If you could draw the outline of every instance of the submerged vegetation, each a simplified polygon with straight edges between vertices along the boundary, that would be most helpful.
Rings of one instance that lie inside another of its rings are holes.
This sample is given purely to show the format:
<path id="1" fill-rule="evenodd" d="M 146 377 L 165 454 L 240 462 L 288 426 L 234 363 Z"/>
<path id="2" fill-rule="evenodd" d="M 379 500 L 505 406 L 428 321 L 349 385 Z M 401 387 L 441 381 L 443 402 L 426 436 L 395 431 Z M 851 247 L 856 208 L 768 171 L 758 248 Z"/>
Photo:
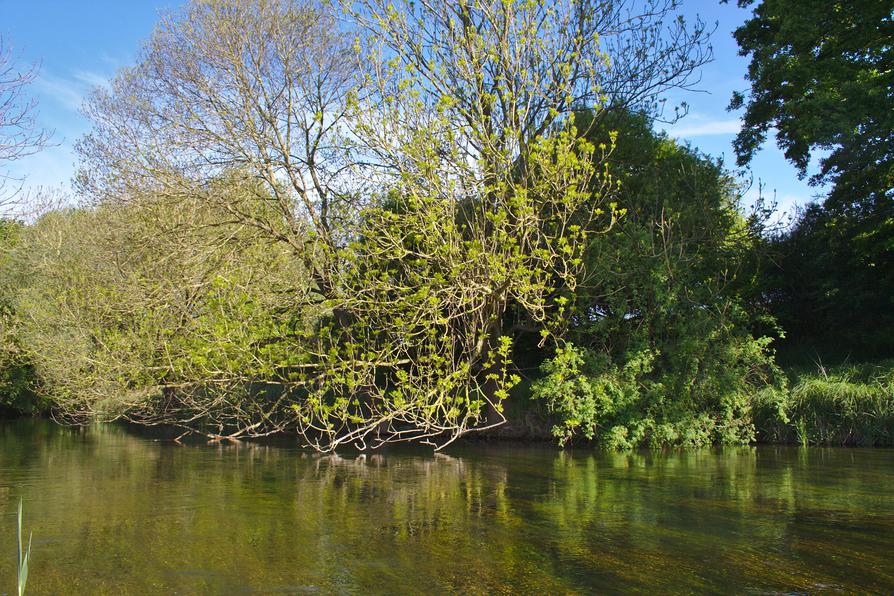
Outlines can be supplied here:
<path id="1" fill-rule="evenodd" d="M 817 375 L 783 373 L 774 354 L 790 329 L 797 341 L 813 341 L 809 329 L 834 319 L 855 288 L 862 304 L 882 313 L 892 297 L 873 287 L 873 273 L 890 269 L 890 189 L 810 209 L 789 232 L 775 235 L 765 228 L 767 209 L 742 206 L 743 188 L 722 163 L 653 131 L 665 91 L 689 87 L 710 55 L 705 26 L 677 19 L 674 2 L 487 2 L 438 4 L 368 0 L 331 6 L 303 0 L 194 0 L 161 21 L 135 65 L 119 72 L 108 89 L 97 89 L 84 108 L 94 127 L 80 142 L 76 199 L 25 222 L 0 221 L 0 408 L 26 413 L 45 411 L 67 421 L 113 420 L 177 427 L 218 441 L 290 432 L 318 451 L 416 440 L 441 448 L 469 432 L 496 428 L 529 407 L 545 409 L 553 435 L 563 444 L 583 437 L 612 448 L 745 444 L 757 440 L 828 444 L 891 444 L 891 366 L 840 368 Z M 849 341 L 879 357 L 891 344 L 889 312 L 872 324 L 853 324 Z M 816 285 L 817 271 L 828 267 L 816 248 L 833 235 L 834 269 Z M 749 135 L 765 131 L 749 111 Z"/>

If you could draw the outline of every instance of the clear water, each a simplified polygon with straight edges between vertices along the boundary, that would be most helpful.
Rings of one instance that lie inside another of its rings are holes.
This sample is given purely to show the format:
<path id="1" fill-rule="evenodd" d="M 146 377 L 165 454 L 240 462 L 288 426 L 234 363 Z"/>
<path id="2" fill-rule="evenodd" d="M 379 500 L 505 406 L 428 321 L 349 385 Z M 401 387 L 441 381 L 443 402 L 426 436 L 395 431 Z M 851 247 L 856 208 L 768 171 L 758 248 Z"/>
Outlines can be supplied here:
<path id="1" fill-rule="evenodd" d="M 422 449 L 392 450 L 364 457 L 351 452 L 325 458 L 285 446 L 181 446 L 153 441 L 111 425 L 76 431 L 40 421 L 0 422 L 0 593 L 15 591 L 15 513 L 20 495 L 25 498 L 25 526 L 34 536 L 29 594 L 364 593 L 529 593 L 708 592 L 739 593 L 894 592 L 894 450 L 759 448 L 614 454 L 580 449 L 564 452 L 552 448 L 479 444 L 460 446 L 441 456 Z"/>

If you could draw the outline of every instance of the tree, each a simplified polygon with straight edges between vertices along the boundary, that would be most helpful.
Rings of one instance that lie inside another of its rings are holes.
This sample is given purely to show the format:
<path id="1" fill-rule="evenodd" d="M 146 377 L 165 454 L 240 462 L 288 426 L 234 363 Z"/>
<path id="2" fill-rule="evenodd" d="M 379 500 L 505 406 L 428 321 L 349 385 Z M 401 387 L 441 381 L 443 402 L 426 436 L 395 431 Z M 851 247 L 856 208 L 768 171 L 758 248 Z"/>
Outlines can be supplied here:
<path id="1" fill-rule="evenodd" d="M 5 211 L 9 209 L 20 188 L 21 179 L 14 178 L 7 169 L 10 163 L 32 154 L 44 146 L 49 138 L 49 133 L 38 126 L 36 120 L 36 101 L 26 95 L 27 88 L 37 74 L 36 67 L 22 70 L 17 67 L 11 47 L 0 36 L 0 215 L 6 215 Z"/>
<path id="2" fill-rule="evenodd" d="M 105 202 L 124 202 L 151 189 L 172 200 L 194 194 L 207 183 L 238 170 L 247 178 L 258 180 L 263 194 L 253 200 L 269 202 L 277 217 L 259 217 L 243 198 L 222 204 L 234 219 L 258 228 L 277 241 L 287 243 L 314 271 L 322 288 L 330 285 L 323 270 L 312 265 L 314 251 L 332 251 L 338 241 L 339 223 L 357 210 L 350 142 L 342 132 L 355 76 L 353 51 L 332 14 L 313 4 L 284 0 L 198 0 L 163 18 L 145 48 L 139 64 L 121 71 L 113 80 L 111 90 L 97 89 L 85 108 L 95 127 L 77 146 L 83 162 L 78 187 L 88 195 Z M 315 250 L 307 250 L 306 242 L 312 241 Z"/>
<path id="3" fill-rule="evenodd" d="M 786 333 L 782 355 L 801 364 L 811 364 L 818 358 L 827 363 L 847 358 L 873 359 L 894 354 L 894 209 L 890 205 L 877 215 L 847 213 L 812 202 L 801 210 L 791 228 L 769 239 L 768 257 L 762 280 L 768 305 Z"/>
<path id="4" fill-rule="evenodd" d="M 126 419 L 144 424 L 176 423 L 214 438 L 226 431 L 259 435 L 281 430 L 286 422 L 283 385 L 287 378 L 286 366 L 302 356 L 288 341 L 270 341 L 270 337 L 287 338 L 293 322 L 291 300 L 299 300 L 310 288 L 309 276 L 282 246 L 272 245 L 257 229 L 234 222 L 216 203 L 198 197 L 174 205 L 147 195 L 138 203 L 52 211 L 22 231 L 1 278 L 12 286 L 16 344 L 26 352 L 40 381 L 38 391 L 52 402 L 57 417 L 74 421 Z M 254 193 L 258 190 L 219 180 L 207 193 Z M 264 428 L 251 426 L 261 420 Z"/>
<path id="5" fill-rule="evenodd" d="M 628 2 L 345 3 L 346 23 L 322 6 L 295 0 L 197 0 L 161 22 L 136 66 L 120 72 L 109 91 L 99 90 L 87 106 L 95 128 L 78 146 L 83 160 L 79 185 L 101 207 L 154 203 L 208 202 L 233 225 L 248 226 L 287 250 L 311 280 L 309 291 L 297 286 L 286 308 L 295 324 L 257 339 L 260 344 L 288 346 L 297 361 L 272 353 L 254 381 L 281 381 L 287 399 L 275 407 L 289 413 L 306 443 L 324 451 L 345 444 L 377 446 L 389 441 L 424 440 L 442 446 L 467 432 L 501 423 L 501 403 L 515 379 L 511 367 L 512 338 L 500 326 L 509 303 L 518 304 L 546 339 L 562 334 L 591 223 L 605 229 L 613 222 L 612 179 L 602 166 L 612 144 L 611 134 L 595 144 L 581 138 L 570 115 L 580 107 L 604 108 L 606 99 L 655 111 L 655 94 L 669 85 L 686 85 L 705 56 L 703 27 L 674 22 L 666 42 L 659 34 L 676 3 L 649 0 L 635 13 Z M 219 424 L 233 437 L 270 431 L 269 417 L 226 421 L 195 399 L 187 413 L 169 407 L 166 393 L 147 420 Z M 612 68 L 604 53 L 600 33 L 610 47 L 631 49 Z M 221 179 L 250 192 L 208 192 Z"/>
<path id="6" fill-rule="evenodd" d="M 830 153 L 820 160 L 820 172 L 811 180 L 815 183 L 833 183 L 830 199 L 837 204 L 881 203 L 892 200 L 894 179 L 894 113 L 890 108 L 894 100 L 894 3 L 889 0 L 828 1 L 818 0 L 795 5 L 788 0 L 762 0 L 754 10 L 753 17 L 734 32 L 742 55 L 751 57 L 748 73 L 751 88 L 748 97 L 735 93 L 729 108 L 736 109 L 745 106 L 744 125 L 735 142 L 739 165 L 748 164 L 771 128 L 777 129 L 777 141 L 787 157 L 804 175 L 811 156 L 823 150 Z M 738 0 L 741 7 L 751 6 L 756 0 Z"/>
<path id="7" fill-rule="evenodd" d="M 598 124 L 602 130 L 616 130 L 619 138 L 608 165 L 620 180 L 618 199 L 627 211 L 611 231 L 590 237 L 584 256 L 584 266 L 566 344 L 541 366 L 543 376 L 533 386 L 533 396 L 543 399 L 560 420 L 553 432 L 563 443 L 580 434 L 614 447 L 747 443 L 755 438 L 750 409 L 754 395 L 780 381 L 767 347 L 770 339 L 752 336 L 755 314 L 750 307 L 758 291 L 757 279 L 760 245 L 760 217 L 740 212 L 741 189 L 720 163 L 653 131 L 651 121 L 641 115 L 617 111 Z M 578 119 L 588 120 L 593 115 L 583 112 Z"/>
<path id="8" fill-rule="evenodd" d="M 13 274 L 14 264 L 11 255 L 16 251 L 23 235 L 24 227 L 20 222 L 0 219 L 0 414 L 6 411 L 31 414 L 36 413 L 44 404 L 37 399 L 33 363 L 29 360 L 27 351 L 22 346 L 19 338 L 21 319 L 16 315 L 15 302 L 19 290 L 17 286 L 18 278 Z"/>
<path id="9" fill-rule="evenodd" d="M 21 215 L 16 210 L 23 180 L 12 175 L 8 168 L 14 162 L 33 154 L 47 144 L 50 134 L 38 126 L 36 119 L 36 100 L 27 96 L 27 88 L 37 75 L 36 66 L 22 70 L 17 65 L 11 48 L 0 36 L 0 408 L 8 408 L 16 412 L 33 413 L 40 408 L 34 394 L 33 368 L 27 357 L 27 353 L 20 344 L 17 333 L 18 321 L 14 308 L 15 286 L 12 279 L 8 253 L 16 248 L 22 234 L 22 224 L 13 218 Z"/>
<path id="10" fill-rule="evenodd" d="M 730 108 L 746 107 L 743 127 L 735 143 L 740 166 L 749 162 L 771 128 L 777 129 L 777 141 L 787 157 L 805 175 L 811 157 L 827 152 L 819 161 L 820 170 L 810 181 L 815 184 L 830 183 L 832 188 L 821 204 L 807 206 L 787 233 L 772 240 L 776 254 L 768 270 L 766 297 L 783 326 L 790 331 L 787 342 L 830 348 L 840 355 L 850 352 L 866 355 L 890 353 L 892 295 L 894 291 L 894 130 L 894 2 L 877 0 L 848 2 L 817 1 L 795 5 L 783 0 L 764 0 L 755 7 L 753 17 L 735 32 L 741 55 L 751 55 L 748 78 L 751 83 L 750 96 L 735 93 Z M 739 0 L 740 7 L 754 4 L 753 0 Z"/>

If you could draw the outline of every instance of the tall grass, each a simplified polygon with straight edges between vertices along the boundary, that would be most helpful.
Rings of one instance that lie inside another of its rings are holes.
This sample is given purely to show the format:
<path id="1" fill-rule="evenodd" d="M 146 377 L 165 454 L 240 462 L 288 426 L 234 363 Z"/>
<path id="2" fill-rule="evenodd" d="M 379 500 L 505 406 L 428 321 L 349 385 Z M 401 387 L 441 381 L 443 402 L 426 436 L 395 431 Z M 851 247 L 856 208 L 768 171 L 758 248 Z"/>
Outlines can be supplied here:
<path id="1" fill-rule="evenodd" d="M 18 544 L 18 563 L 17 572 L 18 582 L 17 586 L 18 596 L 23 596 L 25 591 L 28 575 L 28 568 L 31 551 L 31 541 L 32 535 L 29 533 L 28 545 L 26 550 L 23 549 L 23 534 L 22 530 L 23 516 L 23 502 L 20 498 L 18 513 L 17 538 Z"/>
<path id="2" fill-rule="evenodd" d="M 795 370 L 790 373 L 791 383 L 788 390 L 760 396 L 755 406 L 755 418 L 760 440 L 769 442 L 798 443 L 805 445 L 841 445 L 894 446 L 894 359 L 874 364 L 845 365 L 829 368 L 818 365 L 812 369 Z"/>

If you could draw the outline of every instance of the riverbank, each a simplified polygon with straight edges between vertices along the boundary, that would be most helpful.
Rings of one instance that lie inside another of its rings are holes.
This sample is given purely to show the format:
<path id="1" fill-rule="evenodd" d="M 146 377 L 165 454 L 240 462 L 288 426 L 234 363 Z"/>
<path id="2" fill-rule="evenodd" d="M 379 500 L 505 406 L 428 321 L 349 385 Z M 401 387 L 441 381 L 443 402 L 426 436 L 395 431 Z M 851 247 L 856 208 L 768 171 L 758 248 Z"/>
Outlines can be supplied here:
<path id="1" fill-rule="evenodd" d="M 787 372 L 789 383 L 785 391 L 759 395 L 754 407 L 755 423 L 762 441 L 772 443 L 794 443 L 806 445 L 894 446 L 894 359 L 875 362 L 847 363 L 830 366 L 819 364 L 789 368 Z"/>
<path id="2" fill-rule="evenodd" d="M 753 443 L 762 444 L 834 446 L 894 446 L 894 358 L 874 362 L 844 363 L 832 365 L 797 363 L 785 368 L 786 381 L 782 388 L 770 387 L 754 395 L 750 405 L 750 417 L 755 429 Z M 531 398 L 530 382 L 522 382 L 504 404 L 507 423 L 485 433 L 470 433 L 469 440 L 504 441 L 556 442 L 552 432 L 557 420 L 549 414 L 544 403 Z M 0 407 L 0 419 L 33 414 L 19 412 L 8 406 Z M 600 444 L 598 433 L 593 440 L 576 440 L 575 445 Z M 168 433 L 172 438 L 182 434 L 182 430 L 175 429 Z M 658 448 L 675 444 L 657 444 Z"/>
<path id="3" fill-rule="evenodd" d="M 786 380 L 778 387 L 768 387 L 752 396 L 747 414 L 754 426 L 754 444 L 878 447 L 894 446 L 894 359 L 850 363 L 845 359 L 829 366 L 818 359 L 812 360 L 805 358 L 791 359 L 783 369 Z M 554 441 L 552 429 L 557 420 L 550 417 L 543 404 L 531 398 L 530 383 L 522 383 L 506 403 L 507 424 L 493 430 L 482 438 L 539 441 Z M 575 444 L 600 443 L 598 432 L 593 441 L 577 440 Z"/>

